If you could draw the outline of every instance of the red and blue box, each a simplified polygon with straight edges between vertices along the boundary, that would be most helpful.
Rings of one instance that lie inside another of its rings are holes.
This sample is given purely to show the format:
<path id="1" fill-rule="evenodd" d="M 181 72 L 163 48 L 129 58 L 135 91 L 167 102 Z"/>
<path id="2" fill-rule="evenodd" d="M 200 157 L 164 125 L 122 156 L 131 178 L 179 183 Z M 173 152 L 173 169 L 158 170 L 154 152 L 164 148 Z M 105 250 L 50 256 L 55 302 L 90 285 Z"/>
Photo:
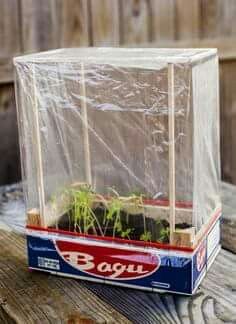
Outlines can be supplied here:
<path id="1" fill-rule="evenodd" d="M 28 226 L 27 231 L 27 239 L 29 268 L 33 270 L 38 270 L 60 275 L 118 286 L 140 289 L 149 291 L 168 292 L 183 294 L 188 295 L 194 294 L 218 253 L 220 249 L 220 219 L 221 211 L 218 209 L 195 248 L 173 246 L 162 244 L 126 241 L 117 239 L 112 241 L 107 238 L 94 238 L 61 231 L 52 229 L 52 230 Z"/>

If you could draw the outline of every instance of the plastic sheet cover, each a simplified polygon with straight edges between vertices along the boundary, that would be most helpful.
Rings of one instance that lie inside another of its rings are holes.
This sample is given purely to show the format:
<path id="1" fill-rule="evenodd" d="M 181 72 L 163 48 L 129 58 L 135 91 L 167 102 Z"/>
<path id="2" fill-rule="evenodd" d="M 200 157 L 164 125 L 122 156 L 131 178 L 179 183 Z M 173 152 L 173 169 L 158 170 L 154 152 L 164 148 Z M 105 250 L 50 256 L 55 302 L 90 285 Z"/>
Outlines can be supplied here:
<path id="1" fill-rule="evenodd" d="M 54 227 L 84 233 L 148 241 L 169 241 L 170 194 L 175 206 L 175 226 L 181 228 L 193 226 L 198 230 L 212 215 L 220 203 L 219 192 L 220 163 L 219 152 L 218 58 L 215 49 L 157 49 L 81 48 L 79 49 L 64 49 L 29 55 L 15 58 L 14 62 L 16 69 L 16 91 L 22 167 L 22 173 L 27 210 L 37 208 L 40 212 L 42 226 Z M 172 127 L 170 123 L 170 105 L 172 101 L 174 112 Z M 174 132 L 174 139 L 170 135 L 170 126 Z M 174 83 L 171 88 L 170 77 Z"/>

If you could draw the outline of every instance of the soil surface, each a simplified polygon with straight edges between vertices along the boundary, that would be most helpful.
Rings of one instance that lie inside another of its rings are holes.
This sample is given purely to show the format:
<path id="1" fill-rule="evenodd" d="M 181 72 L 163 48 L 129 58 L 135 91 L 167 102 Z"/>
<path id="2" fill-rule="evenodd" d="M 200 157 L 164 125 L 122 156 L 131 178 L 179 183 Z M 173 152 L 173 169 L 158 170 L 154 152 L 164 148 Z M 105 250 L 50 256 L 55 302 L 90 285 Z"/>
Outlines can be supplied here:
<path id="1" fill-rule="evenodd" d="M 120 222 L 122 230 L 115 230 L 115 217 L 111 220 L 107 221 L 105 212 L 103 207 L 98 207 L 93 210 L 104 234 L 104 236 L 120 238 L 128 239 L 133 240 L 141 240 L 154 242 L 169 243 L 169 222 L 165 220 L 155 220 L 149 217 L 145 217 L 142 213 L 138 214 L 129 214 L 123 211 L 120 212 Z M 82 221 L 80 225 L 80 230 L 74 227 L 74 221 L 71 219 L 69 211 L 61 217 L 57 225 L 57 228 L 65 231 L 80 232 L 84 233 L 84 228 Z M 102 235 L 96 222 L 94 225 L 95 229 L 91 227 L 86 234 L 91 234 Z M 186 223 L 182 223 L 180 224 L 176 224 L 176 228 L 183 229 L 190 227 L 190 225 Z M 143 236 L 144 233 L 149 233 L 145 236 L 147 237 Z M 124 234 L 128 232 L 128 234 Z"/>

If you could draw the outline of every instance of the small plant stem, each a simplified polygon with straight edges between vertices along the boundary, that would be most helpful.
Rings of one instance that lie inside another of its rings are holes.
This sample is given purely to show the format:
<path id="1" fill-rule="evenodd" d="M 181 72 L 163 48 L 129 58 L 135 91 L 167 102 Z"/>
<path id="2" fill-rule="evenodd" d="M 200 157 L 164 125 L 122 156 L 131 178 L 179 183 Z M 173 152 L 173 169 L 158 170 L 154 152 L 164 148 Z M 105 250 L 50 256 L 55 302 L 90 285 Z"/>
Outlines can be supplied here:
<path id="1" fill-rule="evenodd" d="M 76 227 L 78 227 L 80 235 L 81 233 L 82 235 L 82 231 L 79 225 L 77 224 L 76 223 Z M 77 232 L 76 229 L 75 231 Z"/>
<path id="2" fill-rule="evenodd" d="M 96 222 L 101 235 L 102 236 L 104 236 L 104 234 L 101 227 L 99 222 L 95 214 L 92 210 L 93 209 L 89 208 L 92 216 L 93 216 Z"/>
<path id="3" fill-rule="evenodd" d="M 97 235 L 97 231 L 95 226 L 93 224 L 92 228 L 95 235 Z"/>
<path id="4" fill-rule="evenodd" d="M 87 234 L 87 219 L 88 211 L 86 207 L 83 208 L 83 212 L 84 218 L 83 216 L 84 224 L 84 233 Z"/>
<path id="5" fill-rule="evenodd" d="M 117 211 L 116 214 L 116 216 L 113 228 L 113 239 L 115 236 L 116 227 L 118 223 L 119 220 L 120 222 L 120 211 Z"/>
<path id="6" fill-rule="evenodd" d="M 105 225 L 104 232 L 104 237 L 106 234 L 107 229 L 109 222 L 109 220 L 107 220 Z"/>
<path id="7" fill-rule="evenodd" d="M 68 212 L 69 224 L 69 232 L 71 228 L 71 217 L 70 212 Z"/>

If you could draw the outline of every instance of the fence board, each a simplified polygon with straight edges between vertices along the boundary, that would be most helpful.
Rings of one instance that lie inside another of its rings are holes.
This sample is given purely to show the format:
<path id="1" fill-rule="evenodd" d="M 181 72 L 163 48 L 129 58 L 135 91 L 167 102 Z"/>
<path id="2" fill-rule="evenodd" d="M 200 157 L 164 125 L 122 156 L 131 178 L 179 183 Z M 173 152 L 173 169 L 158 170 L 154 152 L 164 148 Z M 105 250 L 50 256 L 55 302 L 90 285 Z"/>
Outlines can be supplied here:
<path id="1" fill-rule="evenodd" d="M 231 36 L 236 35 L 236 1 L 234 0 L 201 0 L 201 28 L 202 32 L 201 35 L 204 39 L 204 37 L 214 37 L 227 36 L 227 37 Z"/>
<path id="2" fill-rule="evenodd" d="M 236 56 L 235 60 L 231 60 L 223 61 L 221 65 L 221 79 L 220 77 L 221 92 L 220 96 L 221 100 L 221 145 L 222 167 L 222 178 L 226 181 L 232 183 L 236 183 L 236 149 L 235 151 L 236 143 L 236 96 L 235 87 L 236 65 Z"/>
<path id="3" fill-rule="evenodd" d="M 1 18 L 0 21 L 0 36 L 1 52 L 1 56 L 6 57 L 13 55 L 21 51 L 20 40 L 19 17 L 19 11 L 18 0 L 1 0 L 0 5 Z"/>
<path id="4" fill-rule="evenodd" d="M 151 3 L 151 35 L 152 41 L 175 39 L 175 1 L 173 0 L 151 0 L 150 5 Z"/>
<path id="5" fill-rule="evenodd" d="M 21 0 L 22 40 L 23 44 L 23 51 L 28 52 L 38 51 L 45 50 L 58 47 L 60 42 L 59 43 L 61 29 L 60 28 L 60 21 L 59 17 L 60 3 L 56 0 L 39 1 L 31 0 Z"/>
<path id="6" fill-rule="evenodd" d="M 216 23 L 218 27 L 218 31 L 217 36 L 220 35 L 229 37 L 230 36 L 235 36 L 236 34 L 236 1 L 234 0 L 228 0 L 220 1 L 218 0 L 218 6 L 217 6 L 219 14 Z"/>
<path id="7" fill-rule="evenodd" d="M 90 45 L 89 28 L 89 15 L 88 0 L 70 0 L 64 1 L 62 0 L 61 7 L 61 34 L 60 47 L 67 47 L 86 46 Z"/>
<path id="8" fill-rule="evenodd" d="M 19 19 L 19 5 L 18 0 L 0 0 L 0 10 L 1 14 L 0 25 L 0 83 L 12 81 L 12 57 L 21 51 L 21 47 L 20 40 L 21 37 L 19 25 L 20 24 Z"/>
<path id="9" fill-rule="evenodd" d="M 13 78 L 13 69 L 12 58 L 10 55 L 9 57 L 3 58 L 0 57 L 0 84 L 5 83 L 12 82 Z"/>
<path id="10" fill-rule="evenodd" d="M 176 0 L 176 38 L 179 39 L 190 39 L 197 38 L 199 37 L 200 17 L 200 11 L 199 0 L 190 1 L 180 0 Z"/>
<path id="11" fill-rule="evenodd" d="M 217 13 L 217 6 L 215 5 L 216 1 L 217 0 L 202 0 L 201 5 L 201 36 L 202 38 L 209 37 L 215 37 L 216 33 L 216 29 Z"/>
<path id="12" fill-rule="evenodd" d="M 144 42 L 147 42 L 151 40 L 151 35 L 149 22 L 150 20 L 150 11 L 149 2 L 146 0 L 121 0 L 121 30 L 122 34 L 121 39 L 122 44 L 136 44 Z"/>
<path id="13" fill-rule="evenodd" d="M 99 4 L 98 6 L 97 0 L 91 0 L 91 14 L 92 44 L 95 46 L 118 46 L 120 42 L 120 33 L 119 8 L 119 4 L 118 0 L 100 0 Z"/>

